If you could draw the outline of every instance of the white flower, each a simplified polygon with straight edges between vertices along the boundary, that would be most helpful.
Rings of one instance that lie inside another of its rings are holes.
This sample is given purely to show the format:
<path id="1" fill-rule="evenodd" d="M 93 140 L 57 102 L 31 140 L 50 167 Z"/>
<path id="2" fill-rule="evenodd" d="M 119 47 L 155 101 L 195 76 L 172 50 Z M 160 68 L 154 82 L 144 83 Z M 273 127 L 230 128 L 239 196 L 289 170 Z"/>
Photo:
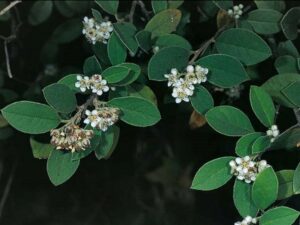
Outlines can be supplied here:
<path id="1" fill-rule="evenodd" d="M 200 66 L 201 65 L 196 65 L 195 70 L 196 78 L 197 76 L 198 82 L 199 84 L 207 81 L 207 75 L 209 71 L 208 69 Z"/>
<path id="2" fill-rule="evenodd" d="M 259 173 L 269 166 L 265 160 L 262 160 L 257 162 L 252 160 L 250 156 L 246 156 L 242 158 L 238 157 L 234 160 L 230 160 L 229 164 L 231 168 L 231 173 L 237 177 L 237 179 L 245 181 L 246 183 L 250 183 L 254 181 L 255 180 L 258 173 Z"/>
<path id="3" fill-rule="evenodd" d="M 82 77 L 81 75 L 77 75 L 77 82 L 75 83 L 75 87 L 78 88 L 80 88 L 81 92 L 85 92 L 86 90 L 90 88 L 89 77 L 86 76 Z"/>
<path id="4" fill-rule="evenodd" d="M 86 109 L 85 113 L 87 117 L 84 121 L 85 124 L 90 124 L 93 128 L 97 126 L 99 122 L 100 118 L 98 116 L 98 111 L 96 110 L 91 111 L 87 110 Z"/>
<path id="5" fill-rule="evenodd" d="M 82 33 L 84 34 L 88 41 L 92 43 L 92 44 L 96 44 L 96 42 L 101 42 L 105 44 L 107 44 L 107 41 L 110 37 L 113 30 L 113 27 L 111 22 L 110 21 L 98 23 L 92 18 L 84 17 L 83 22 L 83 28 Z"/>
<path id="6" fill-rule="evenodd" d="M 270 142 L 274 142 L 275 138 L 280 134 L 280 132 L 277 126 L 278 125 L 272 125 L 270 129 L 268 129 L 266 133 L 268 137 L 269 135 L 270 139 L 271 137 Z"/>
<path id="7" fill-rule="evenodd" d="M 250 225 L 255 224 L 257 223 L 257 219 L 255 218 L 250 217 L 252 216 L 247 216 L 241 221 L 235 222 L 234 225 Z"/>
<path id="8" fill-rule="evenodd" d="M 229 9 L 227 10 L 227 14 L 233 18 L 237 19 L 241 18 L 240 17 L 243 13 L 242 9 L 245 7 L 241 4 L 233 6 L 233 9 Z"/>
<path id="9" fill-rule="evenodd" d="M 107 81 L 104 79 L 103 79 L 101 75 L 96 74 L 91 77 L 91 88 L 93 93 L 95 93 L 100 96 L 105 92 L 107 92 L 109 91 L 109 87 L 107 85 Z"/>

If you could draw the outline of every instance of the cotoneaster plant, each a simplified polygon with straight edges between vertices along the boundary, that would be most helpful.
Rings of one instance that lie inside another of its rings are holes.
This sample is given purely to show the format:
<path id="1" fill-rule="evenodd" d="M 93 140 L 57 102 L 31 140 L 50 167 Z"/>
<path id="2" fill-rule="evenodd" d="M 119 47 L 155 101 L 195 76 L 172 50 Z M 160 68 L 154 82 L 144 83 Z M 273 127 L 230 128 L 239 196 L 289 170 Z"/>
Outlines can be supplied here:
<path id="1" fill-rule="evenodd" d="M 61 185 L 74 175 L 82 159 L 94 152 L 97 159 L 109 158 L 116 146 L 121 132 L 118 125 L 122 121 L 132 126 L 143 127 L 155 125 L 161 118 L 158 105 L 172 103 L 192 111 L 191 120 L 201 120 L 200 128 L 205 122 L 215 131 L 228 137 L 239 137 L 231 156 L 221 156 L 202 165 L 195 175 L 190 189 L 203 191 L 214 190 L 226 184 L 230 179 L 235 178 L 233 189 L 233 202 L 241 218 L 235 225 L 292 225 L 299 216 L 299 211 L 282 205 L 279 201 L 300 193 L 300 164 L 293 170 L 279 170 L 265 159 L 265 153 L 271 154 L 276 149 L 290 150 L 300 146 L 300 73 L 300 56 L 295 45 L 299 31 L 300 7 L 291 7 L 284 1 L 266 1 L 260 0 L 246 2 L 238 1 L 202 1 L 193 3 L 199 12 L 199 22 L 216 19 L 217 28 L 212 36 L 195 47 L 184 37 L 186 27 L 189 22 L 190 13 L 184 8 L 191 2 L 164 0 L 151 2 L 151 8 L 145 2 L 138 0 L 131 3 L 130 11 L 119 11 L 119 1 L 96 0 L 94 5 L 89 3 L 90 12 L 79 20 L 72 20 L 72 24 L 80 28 L 75 33 L 79 32 L 94 53 L 84 61 L 82 73 L 69 74 L 43 88 L 44 103 L 29 101 L 19 101 L 8 105 L 1 110 L 3 118 L 15 129 L 31 135 L 30 140 L 34 157 L 47 160 L 47 172 L 53 185 Z M 237 107 L 228 104 L 235 104 L 235 100 L 240 99 L 249 89 L 249 106 L 262 126 L 256 128 L 247 115 Z M 52 13 L 40 14 L 50 5 L 39 2 L 33 5 L 29 22 L 33 25 L 41 23 Z M 297 123 L 288 129 L 282 127 L 278 120 L 280 108 L 286 108 L 294 113 Z M 149 81 L 163 83 L 165 99 L 157 99 L 154 91 L 147 85 Z M 56 44 L 64 44 L 68 37 L 59 35 L 72 27 L 69 23 L 55 30 Z M 275 72 L 270 72 L 268 80 L 260 79 L 259 67 L 270 66 L 270 62 Z M 36 140 L 34 135 L 47 133 L 49 144 L 41 143 Z M 136 7 L 141 9 L 142 17 L 135 18 Z M 65 12 L 62 3 L 57 3 L 57 7 L 61 13 Z M 221 98 L 214 97 L 221 93 Z"/>

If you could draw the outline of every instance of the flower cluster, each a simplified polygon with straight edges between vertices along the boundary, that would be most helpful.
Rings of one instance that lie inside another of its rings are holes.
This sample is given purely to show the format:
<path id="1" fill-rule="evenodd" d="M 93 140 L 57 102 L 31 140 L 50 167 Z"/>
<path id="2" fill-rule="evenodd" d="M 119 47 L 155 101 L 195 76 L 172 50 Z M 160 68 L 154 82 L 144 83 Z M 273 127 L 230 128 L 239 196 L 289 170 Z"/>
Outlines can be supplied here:
<path id="1" fill-rule="evenodd" d="M 170 74 L 166 74 L 164 75 L 168 80 L 168 86 L 173 88 L 172 96 L 175 98 L 176 103 L 179 103 L 183 101 L 187 102 L 189 101 L 189 97 L 193 95 L 194 91 L 194 85 L 196 84 L 200 84 L 207 81 L 207 79 L 208 69 L 202 67 L 198 65 L 194 66 L 190 65 L 186 68 L 186 73 L 179 73 L 177 69 L 173 68 Z"/>
<path id="2" fill-rule="evenodd" d="M 250 156 L 246 156 L 242 158 L 238 157 L 234 160 L 230 161 L 229 166 L 230 164 L 231 170 L 231 174 L 235 175 L 239 180 L 243 180 L 247 183 L 250 183 L 255 180 L 258 174 L 262 171 L 269 166 L 265 160 L 257 161 L 258 162 L 251 160 Z"/>
<path id="3" fill-rule="evenodd" d="M 241 222 L 239 221 L 240 222 L 235 222 L 234 225 L 250 225 L 255 224 L 257 223 L 257 219 L 255 218 L 250 217 L 252 216 L 246 216 Z"/>
<path id="4" fill-rule="evenodd" d="M 93 131 L 91 130 L 85 130 L 76 125 L 72 124 L 68 124 L 58 129 L 54 129 L 50 131 L 51 138 L 51 142 L 49 142 L 57 148 L 55 149 L 58 149 L 67 150 L 72 152 L 84 150 L 88 147 L 90 146 L 90 141 L 93 136 Z"/>
<path id="5" fill-rule="evenodd" d="M 268 130 L 267 130 L 266 134 L 267 132 L 267 136 L 271 137 L 270 141 L 273 142 L 274 142 L 275 139 L 279 134 L 280 133 L 278 128 L 277 125 L 272 125 L 270 129 Z"/>
<path id="6" fill-rule="evenodd" d="M 107 92 L 109 91 L 109 87 L 107 85 L 107 81 L 104 79 L 103 79 L 101 75 L 96 74 L 90 77 L 86 76 L 82 77 L 81 75 L 77 75 L 77 82 L 75 83 L 75 87 L 80 88 L 81 91 L 84 92 L 88 89 L 91 89 L 93 93 L 95 93 L 100 96 L 105 92 Z"/>
<path id="7" fill-rule="evenodd" d="M 91 111 L 90 110 L 86 110 L 85 113 L 87 117 L 84 121 L 85 124 L 89 124 L 94 128 L 99 129 L 105 132 L 107 129 L 118 121 L 119 117 L 120 110 L 118 108 L 108 107 L 100 107 L 102 108 L 98 108 Z"/>
<path id="8" fill-rule="evenodd" d="M 107 41 L 110 37 L 113 30 L 113 27 L 111 22 L 110 21 L 98 23 L 92 18 L 84 17 L 83 24 L 83 28 L 82 33 L 84 34 L 88 41 L 92 43 L 92 44 L 96 44 L 96 42 L 101 42 L 105 44 L 107 44 Z"/>
<path id="9" fill-rule="evenodd" d="M 236 5 L 232 8 L 234 9 L 230 9 L 227 11 L 228 15 L 229 15 L 234 18 L 237 19 L 241 18 L 240 17 L 243 13 L 242 9 L 244 8 L 243 4 L 238 4 L 240 5 Z"/>

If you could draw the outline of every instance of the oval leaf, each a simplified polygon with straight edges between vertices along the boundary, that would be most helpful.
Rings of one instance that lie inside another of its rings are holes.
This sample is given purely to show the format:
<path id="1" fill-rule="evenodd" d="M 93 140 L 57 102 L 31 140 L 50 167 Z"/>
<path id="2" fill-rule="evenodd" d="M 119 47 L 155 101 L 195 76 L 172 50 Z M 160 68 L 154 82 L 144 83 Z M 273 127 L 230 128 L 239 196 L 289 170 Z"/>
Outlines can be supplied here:
<path id="1" fill-rule="evenodd" d="M 228 182 L 232 177 L 233 176 L 230 172 L 230 169 L 229 162 L 235 158 L 233 157 L 222 157 L 214 160 L 210 161 L 205 164 L 199 169 L 194 177 L 192 184 L 191 189 L 200 190 L 206 191 L 216 189 L 222 186 Z"/>
<path id="2" fill-rule="evenodd" d="M 250 100 L 251 106 L 256 116 L 265 127 L 271 127 L 274 123 L 276 111 L 271 97 L 270 96 L 263 88 L 255 86 L 251 86 L 250 91 Z"/>
<path id="3" fill-rule="evenodd" d="M 147 24 L 145 28 L 145 30 L 151 32 L 152 34 L 152 38 L 165 34 L 168 34 L 176 30 L 176 28 L 180 21 L 181 17 L 181 11 L 180 11 L 176 9 L 169 9 L 162 11 L 154 16 Z"/>
<path id="4" fill-rule="evenodd" d="M 299 163 L 296 168 L 294 173 L 293 182 L 293 190 L 295 194 L 300 194 L 300 163 Z"/>
<path id="5" fill-rule="evenodd" d="M 214 106 L 214 101 L 211 95 L 207 90 L 207 89 L 202 86 L 197 86 L 194 91 L 193 97 L 192 95 L 190 98 L 190 100 L 193 107 L 197 112 L 203 115 L 210 109 Z"/>
<path id="6" fill-rule="evenodd" d="M 254 130 L 250 121 L 246 114 L 245 114 L 240 110 L 231 106 L 218 106 L 209 110 L 206 114 L 206 119 L 210 126 L 215 130 L 220 133 L 224 135 L 231 136 L 241 136 L 250 133 L 254 132 Z"/>
<path id="7" fill-rule="evenodd" d="M 297 38 L 298 34 L 298 27 L 300 16 L 300 7 L 296 7 L 292 8 L 288 11 L 286 13 L 282 19 L 281 23 L 281 27 L 283 32 L 287 39 L 291 40 L 295 40 Z"/>
<path id="8" fill-rule="evenodd" d="M 28 21 L 31 25 L 35 26 L 40 24 L 47 20 L 50 16 L 52 12 L 53 5 L 52 1 L 35 1 L 30 11 L 28 17 Z"/>
<path id="9" fill-rule="evenodd" d="M 119 108 L 122 112 L 120 119 L 125 122 L 131 125 L 140 127 L 144 127 L 153 125 L 158 122 L 161 118 L 160 113 L 156 106 L 152 103 L 144 99 L 135 97 L 119 97 L 121 98 L 116 98 L 109 101 L 108 104 L 111 106 Z"/>
<path id="10" fill-rule="evenodd" d="M 36 134 L 45 133 L 58 126 L 60 122 L 60 120 L 55 110 L 47 105 L 33 102 L 25 101 L 21 101 L 10 104 L 1 110 L 3 116 L 10 124 L 12 126 L 16 129 L 22 132 L 32 134 Z"/>
<path id="11" fill-rule="evenodd" d="M 103 71 L 102 75 L 107 82 L 111 84 L 117 83 L 123 80 L 129 75 L 130 69 L 126 68 L 128 67 L 118 66 L 113 66 L 108 68 Z"/>
<path id="12" fill-rule="evenodd" d="M 208 81 L 211 83 L 220 87 L 228 88 L 239 84 L 247 80 L 249 80 L 249 78 L 244 68 L 240 62 L 233 57 L 227 55 L 219 54 L 213 54 L 215 55 L 210 55 L 202 58 L 197 61 L 196 64 L 209 69 Z"/>
<path id="13" fill-rule="evenodd" d="M 244 217 L 248 216 L 255 217 L 258 211 L 258 209 L 255 205 L 252 199 L 252 193 L 251 195 L 252 190 L 251 189 L 251 185 L 248 184 L 243 181 L 236 179 L 235 182 L 233 189 L 233 196 L 234 204 L 238 211 L 241 216 Z"/>
<path id="14" fill-rule="evenodd" d="M 263 133 L 259 132 L 255 132 L 253 133 L 247 134 L 243 136 L 237 141 L 235 149 L 236 154 L 241 157 L 242 157 L 253 154 L 252 153 L 252 146 L 257 139 L 263 135 Z"/>
<path id="15" fill-rule="evenodd" d="M 270 145 L 270 137 L 266 136 L 262 136 L 258 138 L 254 141 L 254 142 L 252 146 L 252 153 L 255 154 L 264 152 Z"/>
<path id="16" fill-rule="evenodd" d="M 245 29 L 235 28 L 233 29 L 229 29 L 223 32 L 216 40 L 216 46 L 217 50 L 221 53 L 230 55 L 238 59 L 247 65 L 253 65 L 263 61 L 271 56 L 272 53 L 270 48 L 264 40 L 253 32 Z"/>
<path id="17" fill-rule="evenodd" d="M 96 0 L 95 2 L 106 12 L 112 15 L 115 15 L 117 12 L 119 4 L 119 0 Z"/>
<path id="18" fill-rule="evenodd" d="M 294 194 L 293 189 L 293 184 L 294 170 L 283 170 L 276 172 L 276 174 L 278 179 L 279 185 L 277 200 L 280 200 L 291 197 Z"/>
<path id="19" fill-rule="evenodd" d="M 282 17 L 281 13 L 275 10 L 269 9 L 259 9 L 249 12 L 247 20 L 252 26 L 255 32 L 262 34 L 268 35 L 278 33 L 281 29 L 279 23 Z"/>
<path id="20" fill-rule="evenodd" d="M 109 59 L 112 65 L 116 65 L 125 62 L 127 56 L 127 52 L 126 49 L 115 33 L 113 33 L 109 39 L 107 46 L 107 50 Z"/>
<path id="21" fill-rule="evenodd" d="M 178 47 L 166 47 L 154 55 L 152 57 L 149 62 L 148 67 L 148 75 L 150 80 L 163 81 L 167 79 L 163 76 L 166 74 L 169 74 L 172 68 L 177 68 L 179 72 L 181 70 L 187 66 L 190 53 L 185 49 Z"/>
<path id="22" fill-rule="evenodd" d="M 80 163 L 80 160 L 73 161 L 71 160 L 72 154 L 71 152 L 66 152 L 59 150 L 53 150 L 50 155 L 50 156 L 47 161 L 47 172 L 51 182 L 56 186 L 57 186 L 65 182 L 72 177 L 78 168 Z"/>
<path id="23" fill-rule="evenodd" d="M 273 208 L 265 212 L 260 219 L 259 222 L 260 225 L 292 225 L 298 217 L 299 216 L 299 212 L 291 208 L 290 208 L 282 206 L 280 207 Z"/>
<path id="24" fill-rule="evenodd" d="M 273 169 L 270 167 L 263 170 L 263 171 L 259 173 L 252 187 L 252 198 L 254 202 L 259 209 L 264 209 L 271 205 L 272 203 L 276 201 L 278 193 L 278 180 L 276 174 Z"/>
<path id="25" fill-rule="evenodd" d="M 46 100 L 48 104 L 58 111 L 64 113 L 68 113 L 73 112 L 76 108 L 77 103 L 75 95 L 73 91 L 67 86 L 63 84 L 54 83 L 54 84 L 49 85 L 43 89 L 43 93 Z"/>

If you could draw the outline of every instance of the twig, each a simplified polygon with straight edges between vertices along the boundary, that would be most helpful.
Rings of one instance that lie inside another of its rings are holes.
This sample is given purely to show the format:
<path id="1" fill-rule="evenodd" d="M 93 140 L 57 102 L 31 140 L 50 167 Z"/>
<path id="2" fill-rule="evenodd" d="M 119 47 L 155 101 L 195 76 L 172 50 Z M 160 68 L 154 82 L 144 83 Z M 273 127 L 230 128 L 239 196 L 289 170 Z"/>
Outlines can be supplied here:
<path id="1" fill-rule="evenodd" d="M 4 207 L 10 191 L 11 190 L 11 186 L 14 178 L 16 169 L 18 164 L 18 159 L 14 164 L 9 176 L 8 180 L 6 184 L 2 198 L 0 202 L 0 219 L 1 219 L 3 212 Z"/>
<path id="2" fill-rule="evenodd" d="M 13 7 L 19 3 L 23 2 L 21 0 L 17 0 L 10 3 L 10 4 L 0 11 L 0 16 L 2 16 L 3 15 Z"/>
<path id="3" fill-rule="evenodd" d="M 143 12 L 147 19 L 148 21 L 150 17 L 150 12 L 148 11 L 147 10 L 143 1 L 142 0 L 138 0 L 137 2 L 141 8 L 142 12 Z"/>
<path id="4" fill-rule="evenodd" d="M 145 5 L 143 1 L 141 0 L 135 0 L 133 1 L 132 2 L 132 3 L 129 15 L 128 14 L 129 22 L 132 23 L 133 23 L 133 19 L 137 4 L 138 5 L 139 5 L 144 15 L 146 16 L 147 20 L 149 20 L 150 16 L 150 12 L 148 11 L 147 10 Z"/>
<path id="5" fill-rule="evenodd" d="M 194 56 L 192 58 L 189 62 L 189 64 L 195 63 L 194 62 L 198 57 L 204 53 L 206 49 L 210 46 L 211 43 L 215 42 L 215 38 L 224 30 L 228 27 L 226 25 L 222 27 L 215 33 L 215 35 L 208 40 L 198 49 L 194 52 Z"/>
<path id="6" fill-rule="evenodd" d="M 6 64 L 8 76 L 9 78 L 13 78 L 12 71 L 11 73 L 10 61 L 9 56 L 8 49 L 7 45 L 8 43 L 5 39 L 4 44 L 4 48 L 5 54 Z"/>
<path id="7" fill-rule="evenodd" d="M 129 15 L 129 22 L 132 23 L 133 23 L 133 19 L 136 7 L 137 3 L 137 2 L 138 1 L 134 0 L 132 3 Z"/>

